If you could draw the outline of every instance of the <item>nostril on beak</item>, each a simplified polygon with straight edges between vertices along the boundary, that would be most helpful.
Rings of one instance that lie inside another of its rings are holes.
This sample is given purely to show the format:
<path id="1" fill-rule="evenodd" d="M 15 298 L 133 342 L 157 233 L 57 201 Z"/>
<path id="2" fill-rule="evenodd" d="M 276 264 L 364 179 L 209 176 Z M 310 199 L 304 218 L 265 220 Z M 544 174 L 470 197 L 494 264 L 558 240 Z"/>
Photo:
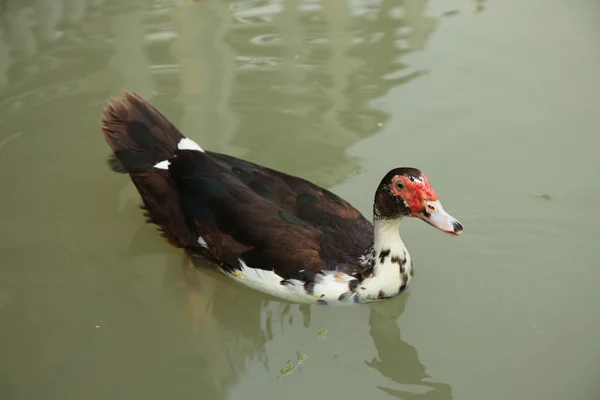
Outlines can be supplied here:
<path id="1" fill-rule="evenodd" d="M 453 221 L 453 226 L 454 232 L 461 232 L 463 230 L 463 226 L 457 221 Z"/>

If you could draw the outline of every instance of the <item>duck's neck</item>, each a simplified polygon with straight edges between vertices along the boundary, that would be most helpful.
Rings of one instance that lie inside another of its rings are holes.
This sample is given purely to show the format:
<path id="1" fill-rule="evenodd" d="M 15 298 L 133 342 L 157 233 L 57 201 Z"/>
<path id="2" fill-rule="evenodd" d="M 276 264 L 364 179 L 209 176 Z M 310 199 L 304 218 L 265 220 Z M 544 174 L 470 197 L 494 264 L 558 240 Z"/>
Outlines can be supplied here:
<path id="1" fill-rule="evenodd" d="M 401 239 L 399 229 L 402 218 L 392 219 L 385 219 L 374 217 L 374 240 L 372 248 L 374 259 L 374 275 L 382 273 L 387 268 L 393 268 L 397 269 L 399 265 L 403 265 L 407 262 L 408 253 L 405 245 Z"/>
<path id="2" fill-rule="evenodd" d="M 366 272 L 362 286 L 369 292 L 377 292 L 379 296 L 394 296 L 404 291 L 412 276 L 412 267 L 409 254 L 400 236 L 399 230 L 401 219 L 383 219 L 376 217 L 374 219 L 374 241 L 372 245 L 361 259 L 361 261 L 366 268 Z"/>
<path id="3" fill-rule="evenodd" d="M 390 254 L 402 255 L 406 248 L 400 236 L 399 228 L 402 220 L 401 218 L 393 219 L 386 219 L 374 218 L 374 238 L 373 249 L 377 252 L 377 256 L 382 252 L 390 251 Z"/>

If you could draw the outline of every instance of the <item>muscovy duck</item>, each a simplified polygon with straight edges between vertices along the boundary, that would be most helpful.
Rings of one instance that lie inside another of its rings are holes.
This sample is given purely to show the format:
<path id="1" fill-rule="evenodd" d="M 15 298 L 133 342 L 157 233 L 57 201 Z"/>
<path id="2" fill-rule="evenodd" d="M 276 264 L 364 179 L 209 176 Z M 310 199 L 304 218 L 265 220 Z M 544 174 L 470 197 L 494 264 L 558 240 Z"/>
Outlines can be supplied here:
<path id="1" fill-rule="evenodd" d="M 145 99 L 131 92 L 125 92 L 122 99 L 113 99 L 105 109 L 101 129 L 113 155 L 108 159 L 112 171 L 128 174 L 140 195 L 147 222 L 157 225 L 163 237 L 173 246 L 183 249 L 189 257 L 201 256 L 222 273 L 248 286 L 281 299 L 293 302 L 337 305 L 374 302 L 397 296 L 406 290 L 413 276 L 412 260 L 398 232 L 403 217 L 416 217 L 453 236 L 459 235 L 463 229 L 462 225 L 444 210 L 426 176 L 419 169 L 405 167 L 393 169 L 384 176 L 375 191 L 372 224 L 356 209 L 337 195 L 306 180 L 231 156 L 205 150 L 194 141 L 186 137 Z"/>

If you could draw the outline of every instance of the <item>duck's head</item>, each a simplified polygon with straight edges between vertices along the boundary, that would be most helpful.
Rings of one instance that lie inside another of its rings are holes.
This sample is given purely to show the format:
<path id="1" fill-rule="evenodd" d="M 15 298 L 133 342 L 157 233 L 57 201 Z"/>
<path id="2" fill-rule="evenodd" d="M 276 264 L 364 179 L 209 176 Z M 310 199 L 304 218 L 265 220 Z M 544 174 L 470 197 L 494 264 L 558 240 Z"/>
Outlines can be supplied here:
<path id="1" fill-rule="evenodd" d="M 420 170 L 413 168 L 396 168 L 386 174 L 376 191 L 374 205 L 374 219 L 397 219 L 408 216 L 418 218 L 442 231 L 457 237 L 464 229 L 460 222 L 446 212 L 443 208 L 427 178 Z"/>

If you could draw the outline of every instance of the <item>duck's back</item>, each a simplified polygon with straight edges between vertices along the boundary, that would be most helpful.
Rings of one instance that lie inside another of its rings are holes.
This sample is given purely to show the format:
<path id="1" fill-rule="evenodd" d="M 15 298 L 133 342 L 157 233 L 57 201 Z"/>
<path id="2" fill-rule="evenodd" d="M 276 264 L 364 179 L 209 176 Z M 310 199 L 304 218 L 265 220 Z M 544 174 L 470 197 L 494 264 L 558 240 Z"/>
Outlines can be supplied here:
<path id="1" fill-rule="evenodd" d="M 351 268 L 356 265 L 359 257 L 372 241 L 372 228 L 370 223 L 354 208 L 334 194 L 304 180 L 284 174 L 232 157 L 220 154 L 178 150 L 169 167 L 169 172 L 181 196 L 184 213 L 193 221 L 194 227 L 211 255 L 231 268 L 238 268 L 241 259 L 247 265 L 253 268 L 273 271 L 285 278 L 298 278 L 303 272 Z"/>
<path id="2" fill-rule="evenodd" d="M 223 270 L 233 273 L 247 269 L 272 272 L 284 282 L 293 279 L 308 283 L 315 280 L 315 275 L 334 270 L 352 275 L 361 271 L 358 260 L 373 240 L 373 226 L 352 206 L 334 194 L 305 180 L 226 155 L 202 150 L 195 142 L 186 138 L 155 109 L 140 97 L 127 93 L 123 101 L 112 103 L 105 112 L 103 132 L 117 159 L 110 162 L 114 170 L 129 173 L 141 196 L 149 221 L 159 226 L 163 234 L 172 244 L 186 249 L 188 253 L 206 256 L 219 264 Z"/>

